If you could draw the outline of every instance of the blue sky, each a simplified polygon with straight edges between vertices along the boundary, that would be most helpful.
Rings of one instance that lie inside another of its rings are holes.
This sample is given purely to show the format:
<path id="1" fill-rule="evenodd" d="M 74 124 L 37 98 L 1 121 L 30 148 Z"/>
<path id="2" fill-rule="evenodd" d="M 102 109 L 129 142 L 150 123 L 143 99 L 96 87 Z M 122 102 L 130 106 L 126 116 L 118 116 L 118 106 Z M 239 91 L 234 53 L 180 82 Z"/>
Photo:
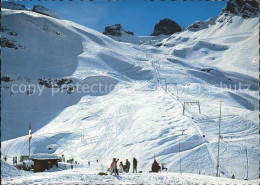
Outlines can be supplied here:
<path id="1" fill-rule="evenodd" d="M 167 0 L 163 1 L 157 0 L 152 1 L 148 0 L 120 0 L 116 1 L 98 0 L 91 1 L 87 0 L 83 1 L 75 0 L 71 1 L 65 0 L 63 2 L 58 0 L 54 1 L 26 1 L 24 2 L 19 2 L 30 8 L 32 8 L 34 4 L 40 4 L 54 11 L 63 18 L 83 25 L 96 30 L 100 32 L 104 31 L 105 26 L 112 25 L 119 23 L 126 30 L 133 31 L 135 35 L 141 36 L 142 35 L 150 35 L 153 31 L 154 25 L 164 18 L 169 18 L 178 23 L 181 27 L 185 28 L 191 24 L 198 20 L 205 20 L 211 17 L 217 16 L 225 6 L 227 2 L 217 1 L 179 1 L 181 0 L 173 1 Z"/>

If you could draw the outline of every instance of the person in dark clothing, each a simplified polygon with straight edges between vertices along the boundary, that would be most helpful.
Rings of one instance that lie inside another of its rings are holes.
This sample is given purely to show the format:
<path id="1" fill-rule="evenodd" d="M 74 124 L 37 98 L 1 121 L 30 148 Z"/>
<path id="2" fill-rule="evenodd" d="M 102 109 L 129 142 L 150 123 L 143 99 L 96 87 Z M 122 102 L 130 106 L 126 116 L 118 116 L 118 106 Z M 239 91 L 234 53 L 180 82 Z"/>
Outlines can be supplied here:
<path id="1" fill-rule="evenodd" d="M 137 163 L 138 163 L 135 157 L 133 159 L 133 174 L 135 170 L 137 174 Z"/>
<path id="2" fill-rule="evenodd" d="M 156 160 L 154 160 L 154 163 L 152 165 L 152 172 L 157 172 L 157 174 L 160 169 L 160 167 Z"/>
<path id="3" fill-rule="evenodd" d="M 126 163 L 124 171 L 127 173 L 129 172 L 130 166 L 130 161 L 129 163 L 128 159 L 126 159 Z"/>

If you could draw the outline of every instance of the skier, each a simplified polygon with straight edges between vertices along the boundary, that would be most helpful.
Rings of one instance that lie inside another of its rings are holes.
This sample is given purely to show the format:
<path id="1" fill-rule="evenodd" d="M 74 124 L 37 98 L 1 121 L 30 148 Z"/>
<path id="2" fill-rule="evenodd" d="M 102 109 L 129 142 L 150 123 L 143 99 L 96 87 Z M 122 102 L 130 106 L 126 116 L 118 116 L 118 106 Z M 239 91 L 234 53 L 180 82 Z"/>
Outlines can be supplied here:
<path id="1" fill-rule="evenodd" d="M 111 176 L 114 172 L 115 175 L 118 175 L 117 164 L 118 159 L 117 161 L 116 158 L 113 158 L 113 163 L 112 161 L 110 168 L 111 166 Z"/>
<path id="2" fill-rule="evenodd" d="M 113 160 L 110 166 L 111 172 L 111 176 L 114 172 L 116 175 L 115 168 L 115 158 L 113 158 Z"/>
<path id="3" fill-rule="evenodd" d="M 135 170 L 137 174 L 137 163 L 138 163 L 135 157 L 133 159 L 133 174 Z"/>
<path id="4" fill-rule="evenodd" d="M 154 163 L 152 165 L 152 172 L 157 172 L 157 174 L 160 169 L 160 167 L 156 160 L 154 160 Z"/>
<path id="5" fill-rule="evenodd" d="M 125 172 L 127 172 L 128 174 L 130 167 L 130 161 L 129 163 L 128 159 L 126 159 L 126 163 Z"/>
<path id="6" fill-rule="evenodd" d="M 115 162 L 115 170 L 117 175 L 119 175 L 117 166 L 117 162 L 120 160 L 118 158 Z"/>
<path id="7" fill-rule="evenodd" d="M 123 164 L 121 160 L 119 167 L 119 173 L 123 173 L 124 172 L 123 168 Z"/>

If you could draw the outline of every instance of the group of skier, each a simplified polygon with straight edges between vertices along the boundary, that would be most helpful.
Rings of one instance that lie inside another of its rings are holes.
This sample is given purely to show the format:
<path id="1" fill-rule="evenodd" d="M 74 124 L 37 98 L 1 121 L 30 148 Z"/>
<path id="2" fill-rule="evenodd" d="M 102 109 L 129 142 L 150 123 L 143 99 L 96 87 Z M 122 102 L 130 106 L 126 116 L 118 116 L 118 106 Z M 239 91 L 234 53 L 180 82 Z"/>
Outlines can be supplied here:
<path id="1" fill-rule="evenodd" d="M 129 173 L 130 165 L 130 163 L 127 158 L 126 161 L 125 166 L 122 161 L 121 161 L 119 165 L 119 169 L 117 168 L 117 164 L 119 160 L 120 159 L 113 158 L 113 160 L 110 166 L 110 170 L 111 174 L 119 175 L 119 173 L 123 173 L 124 172 Z M 162 163 L 162 167 L 160 166 L 158 162 L 154 159 L 154 161 L 152 165 L 150 173 L 151 172 L 156 172 L 158 173 L 159 171 L 166 170 L 167 172 L 167 168 L 165 167 L 165 163 Z M 136 172 L 137 174 L 137 163 L 138 163 L 136 158 L 134 156 L 133 161 L 133 173 Z"/>
<path id="2" fill-rule="evenodd" d="M 120 159 L 113 158 L 113 160 L 110 166 L 110 171 L 112 176 L 113 172 L 115 175 L 119 175 L 119 173 L 123 173 L 124 172 L 128 173 L 130 169 L 130 163 L 127 158 L 126 161 L 125 166 L 122 161 L 121 161 L 119 165 L 119 169 L 117 168 L 117 164 L 119 160 Z M 133 174 L 135 170 L 136 174 L 137 172 L 137 163 L 138 163 L 135 157 L 133 159 Z"/>

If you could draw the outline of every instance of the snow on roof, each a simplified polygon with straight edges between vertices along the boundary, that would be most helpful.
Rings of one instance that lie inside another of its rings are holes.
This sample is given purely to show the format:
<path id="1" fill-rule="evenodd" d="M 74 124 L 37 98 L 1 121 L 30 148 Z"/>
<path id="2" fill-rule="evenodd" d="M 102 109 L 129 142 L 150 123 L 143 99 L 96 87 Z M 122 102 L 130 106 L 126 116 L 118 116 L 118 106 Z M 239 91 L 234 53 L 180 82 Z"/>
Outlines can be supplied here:
<path id="1" fill-rule="evenodd" d="M 59 157 L 55 155 L 51 154 L 41 153 L 38 154 L 32 154 L 30 157 L 30 159 L 47 160 L 45 159 L 59 159 Z"/>

